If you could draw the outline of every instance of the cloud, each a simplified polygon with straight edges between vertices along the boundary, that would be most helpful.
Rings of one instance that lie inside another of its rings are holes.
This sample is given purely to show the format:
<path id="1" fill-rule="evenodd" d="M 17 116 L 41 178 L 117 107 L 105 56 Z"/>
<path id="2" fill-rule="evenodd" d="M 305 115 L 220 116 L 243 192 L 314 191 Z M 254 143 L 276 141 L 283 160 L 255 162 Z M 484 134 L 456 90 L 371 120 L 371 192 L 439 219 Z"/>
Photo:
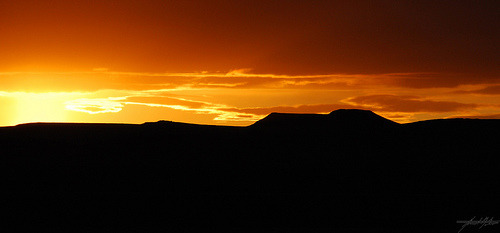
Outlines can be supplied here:
<path id="1" fill-rule="evenodd" d="M 390 112 L 431 112 L 435 113 L 446 112 L 451 112 L 469 110 L 479 107 L 479 104 L 472 104 L 449 101 L 440 101 L 424 99 L 416 96 L 381 95 L 369 95 L 367 96 L 360 96 L 351 98 L 344 100 L 347 103 L 368 108 L 375 110 Z"/>
<path id="2" fill-rule="evenodd" d="M 132 103 L 151 103 L 163 105 L 167 105 L 171 106 L 173 105 L 184 106 L 188 108 L 195 109 L 200 109 L 206 107 L 211 107 L 216 105 L 206 102 L 189 100 L 187 99 L 178 97 L 160 96 L 150 96 L 146 97 L 140 96 L 130 96 L 132 97 L 127 97 L 127 102 Z"/>
<path id="3" fill-rule="evenodd" d="M 250 69 L 241 69 L 224 72 L 162 73 L 126 72 L 110 71 L 104 68 L 97 68 L 89 72 L 6 72 L 0 73 L 0 85 L 4 91 L 93 91 L 105 89 L 126 90 L 149 90 L 167 88 L 171 89 L 180 88 L 199 88 L 203 89 L 212 88 L 223 88 L 244 89 L 249 88 L 316 89 L 347 90 L 374 89 L 387 87 L 408 88 L 452 88 L 467 84 L 500 84 L 500 78 L 496 77 L 476 76 L 472 78 L 464 74 L 413 73 L 363 74 L 330 74 L 298 75 L 250 73 Z"/>
<path id="4" fill-rule="evenodd" d="M 178 99 L 167 97 L 136 97 L 124 96 L 122 97 L 94 98 L 83 98 L 65 102 L 66 109 L 75 111 L 84 112 L 91 114 L 108 113 L 113 113 L 120 112 L 127 105 L 142 105 L 152 107 L 163 107 L 180 110 L 207 112 L 212 111 L 207 108 L 202 108 L 207 104 L 193 101 Z M 142 100 L 151 100 L 151 102 L 139 102 Z"/>
<path id="5" fill-rule="evenodd" d="M 166 108 L 176 110 L 193 112 L 199 114 L 207 114 L 214 115 L 213 121 L 255 121 L 261 118 L 261 116 L 254 114 L 243 114 L 240 112 L 230 110 L 228 106 L 200 101 L 195 101 L 177 97 L 153 96 L 136 96 L 109 97 L 107 98 L 83 98 L 67 101 L 65 103 L 66 109 L 74 111 L 92 114 L 117 113 L 123 110 L 128 105 L 136 105 L 159 108 Z"/>
<path id="6" fill-rule="evenodd" d="M 432 88 L 454 88 L 463 85 L 493 84 L 500 84 L 500 76 L 496 75 L 484 74 L 453 73 L 403 73 L 397 74 L 390 74 L 384 75 L 383 83 L 388 86 L 395 86 L 405 88 L 413 88 L 417 89 Z"/>
<path id="7" fill-rule="evenodd" d="M 447 118 L 462 118 L 479 119 L 500 119 L 500 114 L 484 114 L 482 115 L 465 115 L 451 116 Z"/>
<path id="8" fill-rule="evenodd" d="M 126 98 L 109 98 L 103 98 L 91 99 L 85 98 L 73 100 L 65 102 L 66 109 L 74 111 L 83 112 L 91 114 L 108 113 L 114 113 L 119 112 L 123 109 L 124 105 L 118 101 Z"/>
<path id="9" fill-rule="evenodd" d="M 334 110 L 344 108 L 351 108 L 354 106 L 347 104 L 311 104 L 309 105 L 283 106 L 264 107 L 246 108 L 231 108 L 221 109 L 221 110 L 241 113 L 248 114 L 263 115 L 267 115 L 274 112 L 287 113 L 328 113 Z"/>
<path id="10" fill-rule="evenodd" d="M 458 94 L 470 94 L 489 95 L 500 95 L 500 85 L 493 85 L 489 86 L 479 89 L 467 91 L 463 90 L 453 92 L 453 93 Z"/>

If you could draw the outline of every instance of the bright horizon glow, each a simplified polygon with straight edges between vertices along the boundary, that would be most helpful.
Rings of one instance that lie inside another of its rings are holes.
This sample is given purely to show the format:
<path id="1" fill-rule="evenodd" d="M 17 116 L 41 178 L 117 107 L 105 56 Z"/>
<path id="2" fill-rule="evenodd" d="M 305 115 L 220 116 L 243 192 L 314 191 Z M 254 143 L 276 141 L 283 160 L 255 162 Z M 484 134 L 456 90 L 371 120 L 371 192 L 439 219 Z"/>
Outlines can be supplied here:
<path id="1" fill-rule="evenodd" d="M 251 124 L 272 112 L 307 113 L 326 113 L 341 108 L 354 108 L 371 110 L 389 119 L 402 123 L 430 119 L 452 117 L 479 117 L 486 116 L 495 117 L 500 111 L 500 106 L 487 95 L 475 94 L 480 90 L 496 87 L 488 85 L 470 85 L 447 88 L 410 88 L 393 84 L 395 79 L 413 79 L 432 74 L 410 74 L 344 75 L 340 74 L 320 75 L 291 75 L 253 74 L 244 69 L 222 73 L 168 73 L 158 74 L 119 72 L 111 72 L 101 69 L 99 71 L 62 73 L 56 74 L 42 72 L 24 76 L 22 72 L 4 73 L 2 81 L 9 84 L 9 79 L 16 80 L 18 85 L 10 85 L 11 89 L 26 89 L 25 83 L 40 83 L 37 87 L 43 89 L 53 88 L 71 90 L 67 91 L 0 91 L 0 110 L 6 113 L 0 120 L 0 126 L 8 126 L 33 122 L 81 122 L 104 123 L 141 123 L 162 120 L 170 120 L 189 123 L 242 126 Z M 44 88 L 41 83 L 47 83 Z"/>
<path id="2" fill-rule="evenodd" d="M 64 108 L 64 101 L 69 98 L 75 95 L 74 93 L 56 93 L 52 92 L 48 93 L 37 93 L 15 92 L 9 97 L 13 98 L 16 106 L 15 112 L 9 122 L 3 124 L 8 125 L 14 125 L 35 122 L 67 122 L 67 112 Z"/>

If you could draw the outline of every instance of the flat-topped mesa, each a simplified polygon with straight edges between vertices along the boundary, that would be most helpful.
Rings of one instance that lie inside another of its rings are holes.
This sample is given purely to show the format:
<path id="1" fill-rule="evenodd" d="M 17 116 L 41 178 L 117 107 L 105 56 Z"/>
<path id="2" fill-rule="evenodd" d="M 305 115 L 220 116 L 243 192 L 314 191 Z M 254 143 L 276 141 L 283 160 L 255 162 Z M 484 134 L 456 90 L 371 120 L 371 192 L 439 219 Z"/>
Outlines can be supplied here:
<path id="1" fill-rule="evenodd" d="M 264 118 L 254 123 L 251 127 L 262 128 L 299 128 L 312 127 L 317 125 L 319 126 L 327 120 L 326 115 L 322 114 L 308 114 L 286 113 L 272 113 Z"/>
<path id="2" fill-rule="evenodd" d="M 284 130 L 294 130 L 298 129 L 307 130 L 321 130 L 334 128 L 338 129 L 343 128 L 343 129 L 368 128 L 388 127 L 399 124 L 378 115 L 369 110 L 349 109 L 340 109 L 331 112 L 330 114 L 305 114 L 283 113 L 272 113 L 252 125 L 251 127 L 258 128 L 270 128 Z"/>
<path id="3" fill-rule="evenodd" d="M 398 123 L 385 118 L 369 110 L 353 109 L 338 109 L 328 114 L 328 116 L 335 120 L 340 122 L 360 124 L 364 125 L 379 126 L 385 126 L 398 125 Z"/>

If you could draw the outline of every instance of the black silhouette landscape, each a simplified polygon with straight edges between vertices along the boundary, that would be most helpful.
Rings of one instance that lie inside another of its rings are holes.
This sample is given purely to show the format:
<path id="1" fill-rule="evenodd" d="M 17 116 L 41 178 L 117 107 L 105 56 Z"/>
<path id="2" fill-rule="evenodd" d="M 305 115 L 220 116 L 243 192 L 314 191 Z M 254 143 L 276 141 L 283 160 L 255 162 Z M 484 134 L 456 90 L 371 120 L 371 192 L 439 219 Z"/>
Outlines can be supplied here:
<path id="1" fill-rule="evenodd" d="M 195 229 L 231 229 L 236 232 L 257 231 L 289 232 L 293 230 L 308 232 L 456 232 L 460 228 L 455 222 L 481 216 L 498 217 L 500 166 L 500 120 L 458 119 L 441 119 L 399 124 L 365 110 L 344 109 L 325 114 L 295 114 L 273 113 L 249 127 L 210 126 L 163 121 L 138 125 L 128 124 L 92 124 L 36 123 L 0 128 L 2 189 L 5 196 L 2 207 L 7 215 L 3 224 L 19 231 L 41 229 L 62 232 L 144 232 L 167 230 L 190 232 Z M 498 226 L 483 227 L 480 232 L 498 231 Z M 461 232 L 479 232 L 477 228 L 471 227 Z"/>

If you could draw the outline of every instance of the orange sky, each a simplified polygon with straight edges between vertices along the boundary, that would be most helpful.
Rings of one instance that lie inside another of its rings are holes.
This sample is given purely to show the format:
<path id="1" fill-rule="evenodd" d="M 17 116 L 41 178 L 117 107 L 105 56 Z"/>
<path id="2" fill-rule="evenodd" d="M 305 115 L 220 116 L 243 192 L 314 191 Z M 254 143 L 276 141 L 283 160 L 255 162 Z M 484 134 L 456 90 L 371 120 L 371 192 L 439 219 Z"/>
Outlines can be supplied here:
<path id="1" fill-rule="evenodd" d="M 326 113 L 339 108 L 367 108 L 398 122 L 461 116 L 500 118 L 499 29 L 500 18 L 496 1 L 299 1 L 287 0 L 265 1 L 170 1 L 148 0 L 94 1 L 32 0 L 14 1 L 0 0 L 0 126 L 43 121 L 74 122 L 113 122 L 140 123 L 148 121 L 168 120 L 219 125 L 247 125 L 272 112 Z"/>

